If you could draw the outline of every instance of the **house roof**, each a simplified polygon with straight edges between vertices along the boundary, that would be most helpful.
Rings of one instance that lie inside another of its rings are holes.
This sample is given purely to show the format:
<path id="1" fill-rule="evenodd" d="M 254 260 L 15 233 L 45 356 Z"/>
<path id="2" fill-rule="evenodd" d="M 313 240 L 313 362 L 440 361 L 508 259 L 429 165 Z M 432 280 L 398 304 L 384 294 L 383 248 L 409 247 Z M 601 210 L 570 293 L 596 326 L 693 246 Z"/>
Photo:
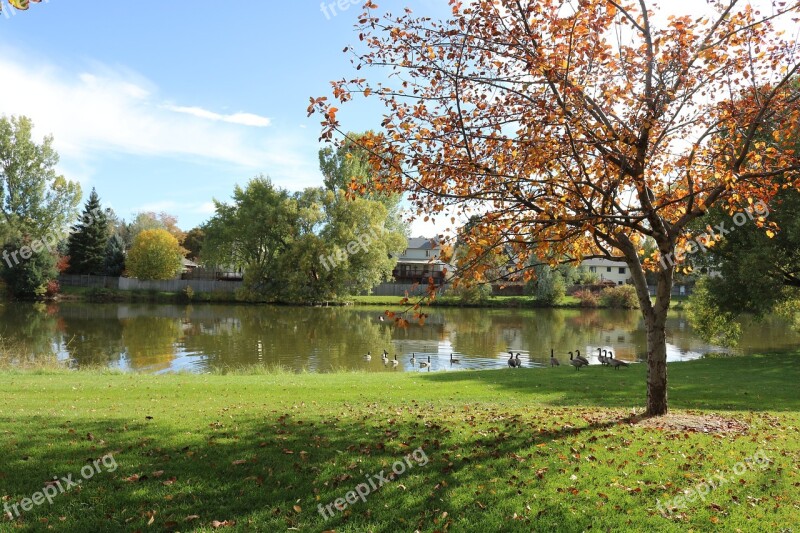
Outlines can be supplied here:
<path id="1" fill-rule="evenodd" d="M 439 249 L 440 245 L 436 238 L 416 237 L 418 238 L 408 238 L 408 249 Z"/>

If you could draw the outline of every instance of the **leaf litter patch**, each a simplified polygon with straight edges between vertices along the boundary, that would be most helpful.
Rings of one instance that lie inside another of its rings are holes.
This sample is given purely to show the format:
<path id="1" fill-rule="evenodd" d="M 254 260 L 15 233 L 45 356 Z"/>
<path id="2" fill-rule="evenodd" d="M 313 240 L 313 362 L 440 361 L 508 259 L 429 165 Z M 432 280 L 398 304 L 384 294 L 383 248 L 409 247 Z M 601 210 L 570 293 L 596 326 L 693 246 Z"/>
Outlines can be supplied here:
<path id="1" fill-rule="evenodd" d="M 669 413 L 665 415 L 646 418 L 632 418 L 632 423 L 640 427 L 668 431 L 708 433 L 712 434 L 727 433 L 746 433 L 750 427 L 746 424 L 735 419 L 713 414 Z"/>

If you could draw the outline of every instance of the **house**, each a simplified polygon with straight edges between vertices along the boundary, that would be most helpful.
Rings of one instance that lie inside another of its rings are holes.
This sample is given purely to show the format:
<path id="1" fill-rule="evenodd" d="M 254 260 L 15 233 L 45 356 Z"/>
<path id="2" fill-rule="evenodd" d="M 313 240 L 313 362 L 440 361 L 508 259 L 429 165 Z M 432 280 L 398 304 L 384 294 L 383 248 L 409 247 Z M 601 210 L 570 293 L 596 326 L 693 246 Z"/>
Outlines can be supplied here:
<path id="1" fill-rule="evenodd" d="M 628 265 L 622 261 L 616 261 L 601 258 L 597 259 L 586 259 L 581 262 L 581 266 L 586 267 L 589 271 L 597 276 L 599 281 L 610 281 L 618 285 L 628 284 L 631 283 L 631 274 Z"/>
<path id="2" fill-rule="evenodd" d="M 442 249 L 440 242 L 435 238 L 416 237 L 408 239 L 407 249 L 398 257 L 398 261 L 393 271 L 393 276 L 396 282 L 413 283 L 418 282 L 427 283 L 429 277 L 433 277 L 435 283 L 442 283 L 445 278 L 445 269 L 451 270 L 445 262 L 439 259 Z"/>

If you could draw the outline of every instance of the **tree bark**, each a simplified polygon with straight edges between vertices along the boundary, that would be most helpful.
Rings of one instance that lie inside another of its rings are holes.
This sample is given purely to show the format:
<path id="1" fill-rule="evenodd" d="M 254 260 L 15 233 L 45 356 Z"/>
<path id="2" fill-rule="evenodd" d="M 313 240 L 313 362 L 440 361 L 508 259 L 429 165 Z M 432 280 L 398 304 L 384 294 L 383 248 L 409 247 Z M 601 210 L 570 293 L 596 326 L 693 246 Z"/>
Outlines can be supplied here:
<path id="1" fill-rule="evenodd" d="M 666 346 L 666 321 L 671 297 L 672 275 L 672 269 L 667 270 L 659 270 L 656 301 L 651 313 L 644 318 L 647 332 L 647 362 L 648 366 L 647 379 L 647 401 L 646 416 L 654 416 L 663 415 L 668 412 L 668 404 Z"/>
<path id="2" fill-rule="evenodd" d="M 666 358 L 666 321 L 670 303 L 673 277 L 673 267 L 664 265 L 657 273 L 656 303 L 651 302 L 646 278 L 636 251 L 631 247 L 625 254 L 628 265 L 631 269 L 633 281 L 638 295 L 646 329 L 647 339 L 647 393 L 646 416 L 656 416 L 666 414 L 668 410 L 668 382 Z M 662 254 L 669 253 L 662 250 Z"/>

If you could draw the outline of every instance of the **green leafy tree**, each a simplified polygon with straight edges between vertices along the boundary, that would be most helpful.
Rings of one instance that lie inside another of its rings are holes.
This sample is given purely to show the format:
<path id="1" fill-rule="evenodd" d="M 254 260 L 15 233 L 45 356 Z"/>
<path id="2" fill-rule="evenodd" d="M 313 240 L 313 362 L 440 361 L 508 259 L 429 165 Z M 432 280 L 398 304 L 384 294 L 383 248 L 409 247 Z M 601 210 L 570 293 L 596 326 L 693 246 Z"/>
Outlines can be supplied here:
<path id="1" fill-rule="evenodd" d="M 57 259 L 53 253 L 41 247 L 32 248 L 30 240 L 15 239 L 6 244 L 3 251 L 10 252 L 23 250 L 20 254 L 22 260 L 17 262 L 9 259 L 10 254 L 3 254 L 7 259 L 2 264 L 2 275 L 13 297 L 20 299 L 40 299 L 47 295 L 49 289 L 48 285 L 58 277 L 58 271 L 56 267 Z"/>
<path id="2" fill-rule="evenodd" d="M 180 245 L 175 237 L 164 229 L 153 229 L 140 232 L 136 237 L 128 254 L 126 263 L 129 276 L 143 280 L 164 280 L 173 278 L 182 270 L 182 254 Z"/>
<path id="3" fill-rule="evenodd" d="M 566 294 L 566 285 L 565 276 L 558 267 L 555 269 L 546 264 L 540 264 L 534 267 L 535 275 L 535 287 L 534 294 L 537 300 L 549 304 L 554 304 L 559 302 Z"/>
<path id="4" fill-rule="evenodd" d="M 385 226 L 390 231 L 398 231 L 407 236 L 409 232 L 408 224 L 403 220 L 401 204 L 402 196 L 396 193 L 380 192 L 371 189 L 368 184 L 375 180 L 377 172 L 369 161 L 369 154 L 357 143 L 365 134 L 350 133 L 341 146 L 334 147 L 328 146 L 318 151 L 320 170 L 323 175 L 324 188 L 335 193 L 342 192 L 348 192 L 355 196 L 382 203 L 387 208 L 387 216 Z"/>
<path id="5" fill-rule="evenodd" d="M 206 235 L 201 258 L 205 263 L 244 269 L 245 294 L 248 299 L 296 302 L 311 302 L 337 299 L 369 289 L 389 276 L 396 260 L 389 256 L 396 255 L 406 247 L 405 235 L 386 228 L 388 213 L 386 206 L 380 202 L 358 197 L 348 199 L 343 191 L 314 188 L 293 195 L 274 186 L 267 178 L 259 177 L 250 181 L 246 188 L 235 187 L 232 204 L 216 202 L 216 213 L 204 228 Z"/>
<path id="6" fill-rule="evenodd" d="M 109 276 L 121 276 L 125 268 L 125 243 L 119 235 L 115 234 L 108 239 L 105 251 L 104 262 L 104 273 Z"/>
<path id="7" fill-rule="evenodd" d="M 267 177 L 259 176 L 249 181 L 246 187 L 235 186 L 232 203 L 215 201 L 215 214 L 205 225 L 206 236 L 201 257 L 206 264 L 224 268 L 244 269 L 245 273 L 245 284 L 251 294 L 275 294 L 280 288 L 273 275 L 278 271 L 280 256 L 288 250 L 295 237 L 298 216 L 296 202 L 291 199 L 288 193 L 275 187 Z"/>
<path id="8" fill-rule="evenodd" d="M 94 187 L 86 203 L 80 221 L 74 226 L 68 240 L 69 272 L 75 274 L 103 274 L 105 270 L 105 264 L 107 243 L 109 238 L 107 217 L 101 206 L 99 197 Z"/>
<path id="9" fill-rule="evenodd" d="M 315 300 L 344 298 L 365 291 L 390 278 L 398 257 L 408 244 L 405 235 L 392 224 L 387 207 L 381 202 L 359 197 L 348 200 L 343 192 L 317 190 L 312 192 L 322 200 L 311 209 L 302 209 L 303 220 L 308 222 L 315 221 L 317 227 L 306 226 L 301 233 L 305 243 L 306 257 L 303 270 L 297 268 L 296 273 L 303 276 L 305 281 L 289 284 L 299 290 L 304 287 L 309 296 L 316 294 Z"/>
<path id="10" fill-rule="evenodd" d="M 0 235 L 7 241 L 12 238 L 24 236 L 44 240 L 45 236 L 60 233 L 61 228 L 66 227 L 80 200 L 81 192 L 79 184 L 66 179 L 55 171 L 59 158 L 52 146 L 53 139 L 49 135 L 38 145 L 32 138 L 32 121 L 26 117 L 4 117 L 0 118 Z"/>

